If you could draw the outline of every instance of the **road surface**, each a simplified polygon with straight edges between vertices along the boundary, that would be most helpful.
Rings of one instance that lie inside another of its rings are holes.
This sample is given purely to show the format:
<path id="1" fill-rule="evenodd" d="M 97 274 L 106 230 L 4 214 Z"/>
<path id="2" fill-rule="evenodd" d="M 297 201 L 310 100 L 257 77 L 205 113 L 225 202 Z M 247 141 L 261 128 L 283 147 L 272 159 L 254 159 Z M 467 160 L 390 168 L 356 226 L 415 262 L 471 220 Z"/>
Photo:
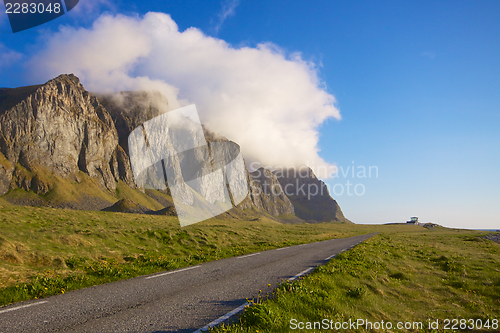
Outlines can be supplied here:
<path id="1" fill-rule="evenodd" d="M 342 239 L 336 239 L 260 252 L 238 257 L 209 262 L 198 265 L 83 289 L 41 299 L 17 303 L 4 307 L 0 307 L 0 333 L 19 332 L 79 332 L 112 333 L 135 332 L 139 333 L 194 332 L 245 303 L 249 299 L 257 296 L 259 289 L 265 294 L 271 290 L 284 279 L 289 279 L 316 266 L 324 264 L 335 255 L 373 236 L 369 234 Z"/>

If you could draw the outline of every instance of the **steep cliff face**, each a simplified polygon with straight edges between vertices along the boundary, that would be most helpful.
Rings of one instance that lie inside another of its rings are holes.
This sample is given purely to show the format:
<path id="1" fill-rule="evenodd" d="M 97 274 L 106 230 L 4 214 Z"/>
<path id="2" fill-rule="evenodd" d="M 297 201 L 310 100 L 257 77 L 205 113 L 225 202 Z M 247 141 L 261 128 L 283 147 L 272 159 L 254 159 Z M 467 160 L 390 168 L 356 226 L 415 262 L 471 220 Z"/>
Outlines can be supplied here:
<path id="1" fill-rule="evenodd" d="M 274 216 L 290 215 L 294 215 L 294 207 L 283 191 L 280 184 L 274 174 L 269 170 L 262 168 L 253 172 L 249 172 L 245 166 L 245 174 L 247 181 L 247 189 L 249 195 L 236 206 L 241 209 L 254 208 L 260 211 L 263 211 Z M 214 143 L 230 141 L 222 136 L 216 134 L 204 128 L 205 137 L 210 144 L 212 155 L 216 156 L 217 152 L 214 148 Z M 232 156 L 233 154 L 223 151 L 218 154 L 226 156 Z"/>
<path id="2" fill-rule="evenodd" d="M 166 164 L 167 174 L 171 174 L 175 180 L 165 190 L 185 204 L 190 204 L 194 203 L 194 197 L 184 184 L 187 181 L 209 201 L 228 201 L 224 196 L 224 187 L 213 182 L 211 178 L 206 173 L 222 168 L 236 157 L 238 146 L 226 138 L 211 131 L 202 124 L 202 131 L 196 130 L 188 130 L 189 135 L 182 135 L 184 141 L 183 145 L 196 146 L 206 140 L 208 145 L 191 154 L 183 154 L 176 156 L 170 156 Z M 119 136 L 119 142 L 124 151 L 129 155 L 128 139 L 131 132 L 139 126 L 169 110 L 168 102 L 160 93 L 139 91 L 140 92 L 121 92 L 110 95 L 97 95 L 101 102 L 109 112 L 113 119 Z M 244 189 L 228 189 L 233 203 L 239 202 L 236 206 L 240 209 L 255 208 L 275 216 L 293 214 L 293 207 L 287 197 L 280 190 L 280 184 L 271 172 L 262 170 L 262 176 L 254 178 L 245 168 L 245 175 L 234 175 L 233 179 L 240 177 L 246 177 L 248 196 L 243 200 L 238 200 L 236 192 L 242 193 Z M 163 149 L 170 149 L 176 135 L 170 132 L 166 138 L 147 138 L 158 142 L 149 142 L 150 145 L 155 145 L 163 141 L 167 146 Z M 162 167 L 158 166 L 149 169 L 140 182 L 148 183 Z M 271 181 L 274 189 L 278 189 L 279 195 L 261 188 Z M 232 185 L 236 185 L 241 182 L 234 181 Z M 214 163 L 218 165 L 209 165 L 210 161 Z M 169 126 L 166 122 L 163 127 Z M 195 164 L 196 168 L 189 167 Z M 196 183 L 193 179 L 199 179 Z"/>
<path id="3" fill-rule="evenodd" d="M 269 170 L 262 168 L 250 173 L 251 178 L 250 185 L 250 198 L 253 204 L 259 209 L 267 212 L 275 216 L 284 215 L 290 215 L 294 214 L 294 207 L 289 199 L 285 194 L 276 176 Z"/>
<path id="4" fill-rule="evenodd" d="M 316 221 L 325 222 L 329 221 L 344 222 L 350 222 L 344 216 L 338 204 L 330 195 L 325 183 L 317 178 L 310 168 L 300 168 L 298 169 L 279 170 L 274 173 L 282 187 L 284 192 L 293 205 L 296 216 L 307 221 Z"/>
<path id="5" fill-rule="evenodd" d="M 142 124 L 168 110 L 168 102 L 166 98 L 158 92 L 134 91 L 125 91 L 111 94 L 95 94 L 98 99 L 108 112 L 113 120 L 118 136 L 118 146 L 112 161 L 112 168 L 118 176 L 117 179 L 121 179 L 129 186 L 135 188 L 137 187 L 130 164 L 129 155 L 128 137 L 132 131 Z"/>
<path id="6" fill-rule="evenodd" d="M 80 170 L 97 179 L 102 186 L 114 191 L 119 174 L 113 174 L 110 162 L 115 155 L 116 171 L 120 169 L 119 164 L 125 163 L 116 150 L 118 142 L 118 134 L 110 116 L 96 98 L 88 93 L 74 75 L 62 75 L 40 86 L 36 86 L 27 92 L 23 87 L 20 92 L 15 89 L 2 89 L 1 96 L 7 101 L 0 114 L 0 150 L 13 165 L 18 164 L 30 171 L 44 168 L 58 176 L 66 178 L 76 174 Z M 41 188 L 42 193 L 49 189 Z"/>
<path id="7" fill-rule="evenodd" d="M 110 114 L 115 125 L 118 135 L 120 145 L 126 154 L 129 154 L 128 147 L 128 136 L 133 130 L 147 121 L 169 110 L 168 100 L 161 93 L 154 91 L 124 91 L 111 94 L 95 94 L 98 99 Z"/>

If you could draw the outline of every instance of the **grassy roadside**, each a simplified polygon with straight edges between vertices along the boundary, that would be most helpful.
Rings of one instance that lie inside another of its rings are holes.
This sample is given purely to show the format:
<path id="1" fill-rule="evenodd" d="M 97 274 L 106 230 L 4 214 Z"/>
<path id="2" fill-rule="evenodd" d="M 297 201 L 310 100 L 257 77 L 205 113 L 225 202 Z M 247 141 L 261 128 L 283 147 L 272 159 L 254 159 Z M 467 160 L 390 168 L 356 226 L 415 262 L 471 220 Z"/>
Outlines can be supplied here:
<path id="1" fill-rule="evenodd" d="M 175 217 L 89 211 L 81 211 L 36 207 L 14 206 L 0 199 L 0 305 L 61 293 L 85 287 L 219 259 L 263 250 L 333 238 L 347 237 L 372 231 L 366 228 L 343 224 L 281 224 L 264 217 L 258 219 L 250 214 L 246 219 L 213 219 L 182 228 Z"/>
<path id="2" fill-rule="evenodd" d="M 258 219 L 249 214 L 238 219 L 213 219 L 180 229 L 177 219 L 172 217 L 14 206 L 0 200 L 0 305 L 28 299 L 39 298 L 89 286 L 273 248 L 333 238 L 347 237 L 372 232 L 380 232 L 374 238 L 339 256 L 304 279 L 291 283 L 285 283 L 276 289 L 274 298 L 263 301 L 247 310 L 238 323 L 230 327 L 216 328 L 215 331 L 250 332 L 289 332 L 291 318 L 306 322 L 313 322 L 327 318 L 335 322 L 361 318 L 373 321 L 422 321 L 425 325 L 428 319 L 461 318 L 486 320 L 500 317 L 500 244 L 477 238 L 478 232 L 452 230 L 441 228 L 430 230 L 417 226 L 370 226 L 343 224 L 281 224 L 264 217 Z"/>
<path id="3" fill-rule="evenodd" d="M 490 327 L 484 332 L 500 332 L 500 326 L 494 326 L 493 320 L 500 320 L 500 244 L 477 237 L 478 233 L 436 228 L 432 230 L 392 233 L 384 232 L 333 259 L 329 264 L 319 267 L 310 275 L 297 281 L 284 283 L 274 290 L 274 296 L 266 300 L 255 300 L 256 304 L 246 309 L 238 322 L 231 326 L 214 328 L 214 332 L 290 332 L 297 322 L 311 323 L 320 322 L 325 318 L 334 323 L 362 319 L 372 322 L 391 322 L 393 329 L 368 329 L 363 324 L 357 329 L 338 329 L 342 332 L 456 332 L 460 330 L 444 330 L 444 319 L 474 319 L 476 324 L 488 322 Z M 439 330 L 428 329 L 428 318 L 433 322 L 439 318 Z M 395 329 L 398 322 L 409 322 L 413 327 L 409 329 Z M 423 322 L 423 329 L 418 329 L 418 322 Z M 321 331 L 303 329 L 294 331 Z M 298 320 L 291 326 L 291 319 Z M 470 332 L 475 330 L 465 329 Z"/>

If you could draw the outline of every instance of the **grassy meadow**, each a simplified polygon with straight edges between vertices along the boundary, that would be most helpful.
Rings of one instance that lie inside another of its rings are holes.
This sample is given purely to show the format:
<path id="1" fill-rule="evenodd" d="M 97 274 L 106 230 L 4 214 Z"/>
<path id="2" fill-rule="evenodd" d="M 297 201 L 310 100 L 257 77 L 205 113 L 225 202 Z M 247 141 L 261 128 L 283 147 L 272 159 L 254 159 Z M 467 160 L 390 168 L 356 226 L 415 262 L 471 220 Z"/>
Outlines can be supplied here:
<path id="1" fill-rule="evenodd" d="M 290 332 L 290 319 L 305 322 L 321 321 L 326 318 L 335 322 L 362 319 L 373 321 L 414 322 L 448 318 L 486 320 L 500 319 L 500 244 L 479 237 L 485 233 L 436 227 L 431 229 L 410 225 L 394 225 L 374 226 L 337 223 L 301 224 L 282 224 L 264 216 L 257 217 L 251 212 L 235 217 L 216 218 L 181 228 L 176 217 L 16 206 L 0 199 L 0 305 L 57 294 L 80 288 L 258 251 L 334 238 L 341 238 L 378 231 L 376 236 L 331 260 L 328 264 L 317 268 L 312 274 L 293 282 L 284 282 L 268 297 L 256 299 L 253 306 L 246 309 L 235 324 L 212 329 L 218 332 Z M 378 331 L 361 329 L 352 331 L 367 332 Z M 408 332 L 427 331 L 409 329 Z"/>
<path id="2" fill-rule="evenodd" d="M 181 228 L 176 217 L 94 211 L 84 211 L 43 207 L 15 206 L 0 198 L 0 305 L 28 299 L 39 298 L 80 288 L 200 263 L 275 248 L 333 238 L 348 237 L 366 232 L 348 225 L 316 224 L 282 224 L 264 216 L 257 217 L 251 212 L 241 214 L 238 218 L 213 219 Z"/>
<path id="3" fill-rule="evenodd" d="M 309 275 L 293 282 L 284 282 L 268 297 L 252 300 L 253 306 L 247 308 L 234 325 L 214 328 L 214 332 L 281 332 L 302 331 L 317 332 L 321 329 L 299 330 L 298 322 L 302 322 L 305 329 L 308 321 L 313 329 L 315 323 L 327 318 L 329 331 L 351 332 L 500 332 L 500 244 L 479 238 L 477 232 L 451 230 L 443 228 L 435 228 L 431 230 L 384 231 L 349 251 L 340 254 L 326 265 L 318 267 Z M 362 323 L 359 327 L 336 330 L 335 323 L 357 322 L 358 318 L 373 323 L 391 322 L 393 329 L 375 329 Z M 445 319 L 457 319 L 456 325 L 451 321 L 445 330 Z M 429 327 L 429 321 L 435 323 L 437 319 L 440 326 Z M 403 324 L 402 329 L 396 329 L 399 322 Z M 482 324 L 482 330 L 477 329 Z"/>

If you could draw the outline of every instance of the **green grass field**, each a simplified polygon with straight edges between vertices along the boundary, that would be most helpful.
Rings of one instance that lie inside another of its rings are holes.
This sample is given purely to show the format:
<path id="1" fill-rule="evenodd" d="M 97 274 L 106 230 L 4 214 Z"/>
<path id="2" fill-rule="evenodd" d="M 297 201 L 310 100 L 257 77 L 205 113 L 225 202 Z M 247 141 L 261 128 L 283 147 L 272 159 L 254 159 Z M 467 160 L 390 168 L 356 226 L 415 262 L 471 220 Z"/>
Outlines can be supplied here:
<path id="1" fill-rule="evenodd" d="M 199 263 L 263 250 L 333 238 L 346 237 L 366 232 L 348 225 L 316 224 L 282 224 L 262 216 L 258 218 L 251 212 L 241 214 L 240 218 L 213 219 L 182 228 L 175 217 L 93 211 L 84 211 L 12 205 L 0 199 L 0 305 L 34 298 L 38 298 L 84 287 Z"/>
<path id="2" fill-rule="evenodd" d="M 263 332 L 320 331 L 320 327 L 346 332 L 474 332 L 482 324 L 484 332 L 500 332 L 500 244 L 479 238 L 476 232 L 459 231 L 442 228 L 431 230 L 398 231 L 387 230 L 331 260 L 327 265 L 316 268 L 312 274 L 293 282 L 284 282 L 269 296 L 253 300 L 254 305 L 247 308 L 236 324 L 215 328 L 214 332 Z M 366 326 L 363 322 L 359 327 L 336 330 L 342 323 L 355 322 L 362 320 L 369 321 L 372 326 Z M 391 322 L 392 329 L 377 329 L 373 324 Z M 429 329 L 429 321 L 435 323 L 438 319 L 439 329 Z M 452 320 L 445 330 L 445 319 L 457 320 L 456 326 Z M 399 322 L 403 329 L 396 329 Z M 308 322 L 312 329 L 308 330 Z"/>
<path id="3" fill-rule="evenodd" d="M 329 264 L 320 267 L 307 277 L 294 282 L 285 282 L 274 290 L 274 294 L 255 300 L 254 306 L 247 308 L 238 322 L 231 326 L 215 328 L 217 332 L 279 332 L 300 331 L 290 329 L 290 320 L 312 323 L 326 319 L 336 322 L 360 319 L 397 322 L 422 322 L 427 326 L 429 319 L 473 319 L 482 321 L 500 319 L 500 245 L 480 238 L 481 232 L 403 225 L 374 226 L 332 223 L 308 224 L 282 224 L 263 216 L 257 217 L 251 212 L 241 214 L 236 218 L 223 218 L 213 219 L 182 228 L 175 217 L 17 206 L 0 199 L 0 305 L 28 299 L 39 298 L 93 285 L 263 250 L 333 238 L 339 238 L 374 232 L 380 233 L 357 247 L 334 258 Z M 412 329 L 391 331 L 418 332 Z M 351 330 L 373 332 L 378 330 Z"/>

